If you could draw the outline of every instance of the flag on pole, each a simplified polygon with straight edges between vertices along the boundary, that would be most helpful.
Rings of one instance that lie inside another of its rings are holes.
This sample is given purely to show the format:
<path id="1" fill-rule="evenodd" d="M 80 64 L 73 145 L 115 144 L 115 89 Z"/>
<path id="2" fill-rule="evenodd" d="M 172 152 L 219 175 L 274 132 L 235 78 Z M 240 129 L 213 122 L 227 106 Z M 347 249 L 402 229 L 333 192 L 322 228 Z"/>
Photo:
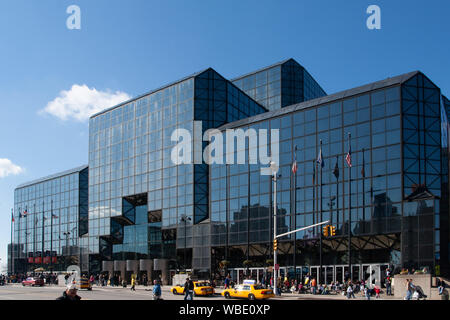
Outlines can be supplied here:
<path id="1" fill-rule="evenodd" d="M 15 220 L 14 217 L 13 212 L 11 213 L 12 217 L 12 221 L 14 224 Z"/>
<path id="2" fill-rule="evenodd" d="M 352 167 L 351 156 L 351 146 L 349 146 L 349 150 L 347 154 L 345 159 L 349 167 Z"/>
<path id="3" fill-rule="evenodd" d="M 58 218 L 58 216 L 52 213 L 52 218 Z"/>
<path id="4" fill-rule="evenodd" d="M 334 170 L 333 171 L 334 176 L 335 174 L 336 179 L 340 178 L 339 177 L 339 170 L 338 163 L 338 159 L 336 159 L 336 162 Z"/>
<path id="5" fill-rule="evenodd" d="M 313 171 L 312 180 L 312 184 L 315 185 L 315 165 L 313 162 Z"/>
<path id="6" fill-rule="evenodd" d="M 29 213 L 28 212 L 26 208 L 24 212 L 23 211 L 23 216 L 25 216 Z"/>
<path id="7" fill-rule="evenodd" d="M 292 171 L 294 175 L 295 175 L 298 169 L 297 162 L 295 159 L 292 165 Z"/>
<path id="8" fill-rule="evenodd" d="M 317 163 L 323 168 L 324 167 L 324 163 L 322 153 L 322 148 L 320 148 L 319 154 L 317 159 Z"/>

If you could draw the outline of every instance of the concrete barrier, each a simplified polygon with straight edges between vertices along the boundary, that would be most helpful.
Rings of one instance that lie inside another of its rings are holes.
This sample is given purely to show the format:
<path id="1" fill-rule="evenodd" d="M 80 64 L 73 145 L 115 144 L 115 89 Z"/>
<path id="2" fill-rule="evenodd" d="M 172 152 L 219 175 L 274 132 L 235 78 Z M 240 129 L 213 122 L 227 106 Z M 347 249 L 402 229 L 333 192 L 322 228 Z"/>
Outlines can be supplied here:
<path id="1" fill-rule="evenodd" d="M 407 286 L 406 288 L 406 279 L 412 279 L 413 285 L 421 287 L 425 295 L 429 298 L 431 298 L 431 274 L 424 274 L 402 275 L 398 274 L 394 276 L 393 288 L 395 298 L 404 298 L 406 295 Z"/>

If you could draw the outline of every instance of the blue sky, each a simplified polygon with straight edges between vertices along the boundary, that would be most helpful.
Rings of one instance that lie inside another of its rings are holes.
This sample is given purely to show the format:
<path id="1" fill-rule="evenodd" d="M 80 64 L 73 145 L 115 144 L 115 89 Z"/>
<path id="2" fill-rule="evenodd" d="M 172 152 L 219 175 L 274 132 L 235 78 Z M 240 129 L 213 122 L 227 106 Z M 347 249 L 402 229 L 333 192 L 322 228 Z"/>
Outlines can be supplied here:
<path id="1" fill-rule="evenodd" d="M 328 93 L 332 93 L 414 70 L 421 70 L 450 97 L 449 26 L 450 2 L 440 0 L 420 1 L 340 0 L 297 1 L 239 0 L 220 1 L 216 0 L 166 1 L 134 0 L 49 0 L 45 1 L 3 0 L 0 12 L 0 138 L 0 231 L 0 256 L 2 264 L 6 262 L 6 246 L 10 239 L 10 213 L 13 206 L 13 190 L 18 184 L 87 163 L 88 153 L 88 127 L 86 119 L 91 108 L 80 109 L 77 117 L 69 111 L 88 100 L 91 106 L 100 109 L 122 98 L 135 96 L 208 67 L 212 67 L 224 76 L 231 78 L 291 57 L 307 68 Z M 81 30 L 70 30 L 66 27 L 67 7 L 74 4 L 81 8 Z M 366 27 L 367 7 L 374 4 L 381 8 L 381 30 L 370 30 Z M 52 112 L 41 112 L 47 107 Z"/>

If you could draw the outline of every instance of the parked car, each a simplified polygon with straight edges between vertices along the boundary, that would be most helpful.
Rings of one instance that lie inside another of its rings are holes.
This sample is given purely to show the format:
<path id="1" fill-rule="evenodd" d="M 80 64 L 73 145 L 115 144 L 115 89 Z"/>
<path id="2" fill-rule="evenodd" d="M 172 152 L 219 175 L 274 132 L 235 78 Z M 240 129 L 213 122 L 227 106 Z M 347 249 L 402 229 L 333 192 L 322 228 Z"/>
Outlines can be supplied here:
<path id="1" fill-rule="evenodd" d="M 23 280 L 22 283 L 23 286 L 29 285 L 30 286 L 44 286 L 44 280 L 36 277 L 29 277 L 25 279 L 27 280 Z"/>

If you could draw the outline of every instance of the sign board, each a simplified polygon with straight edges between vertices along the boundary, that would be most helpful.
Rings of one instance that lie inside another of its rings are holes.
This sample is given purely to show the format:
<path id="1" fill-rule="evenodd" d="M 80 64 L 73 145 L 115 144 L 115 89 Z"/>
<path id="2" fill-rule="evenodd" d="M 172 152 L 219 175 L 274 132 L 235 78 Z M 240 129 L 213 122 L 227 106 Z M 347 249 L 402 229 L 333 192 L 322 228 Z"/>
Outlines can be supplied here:
<path id="1" fill-rule="evenodd" d="M 255 285 L 255 280 L 245 280 L 244 279 L 243 284 L 254 285 Z"/>
<path id="2" fill-rule="evenodd" d="M 279 269 L 279 264 L 275 264 L 275 270 L 278 271 Z"/>

